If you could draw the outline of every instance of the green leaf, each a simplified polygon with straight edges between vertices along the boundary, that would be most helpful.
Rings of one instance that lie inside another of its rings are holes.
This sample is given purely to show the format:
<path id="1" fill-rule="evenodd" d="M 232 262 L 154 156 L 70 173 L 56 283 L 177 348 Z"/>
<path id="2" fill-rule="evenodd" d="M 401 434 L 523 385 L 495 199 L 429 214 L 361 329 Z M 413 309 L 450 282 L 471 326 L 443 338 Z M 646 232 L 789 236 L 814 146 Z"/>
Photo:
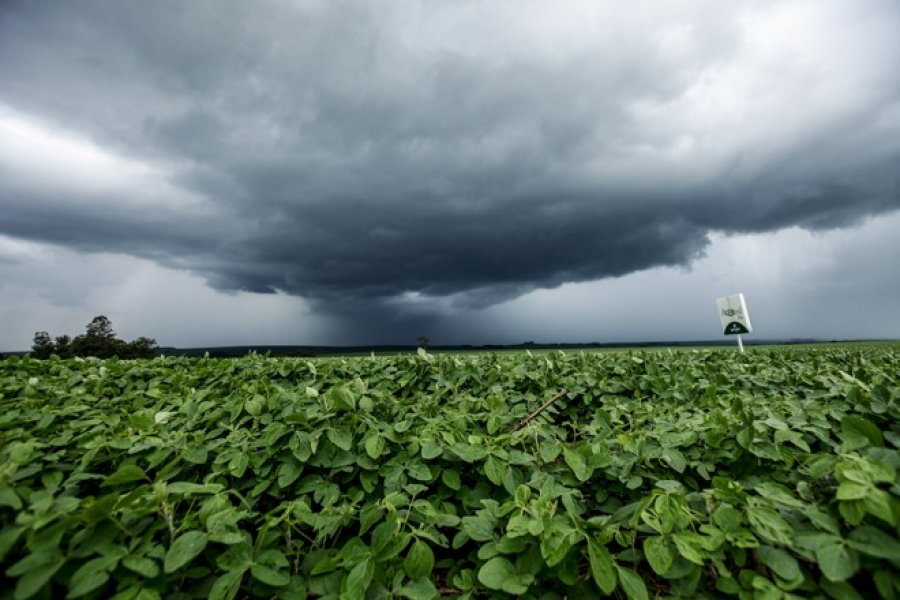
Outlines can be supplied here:
<path id="1" fill-rule="evenodd" d="M 576 540 L 573 535 L 574 531 L 563 519 L 555 519 L 549 526 L 542 536 L 540 547 L 540 551 L 547 565 L 551 567 L 555 566 L 565 559 Z"/>
<path id="2" fill-rule="evenodd" d="M 730 506 L 722 505 L 713 514 L 713 519 L 718 526 L 723 530 L 727 532 L 734 532 L 740 527 L 742 520 L 741 512 Z"/>
<path id="3" fill-rule="evenodd" d="M 337 430 L 330 428 L 326 430 L 327 438 L 336 446 L 342 450 L 349 451 L 352 446 L 352 433 L 344 430 Z"/>
<path id="4" fill-rule="evenodd" d="M 290 581 L 290 575 L 266 565 L 258 562 L 253 562 L 249 568 L 254 579 L 261 582 L 274 587 L 281 587 L 287 585 Z"/>
<path id="5" fill-rule="evenodd" d="M 228 571 L 244 571 L 248 569 L 252 562 L 252 548 L 249 543 L 244 542 L 230 546 L 216 558 L 216 563 L 219 568 Z"/>
<path id="6" fill-rule="evenodd" d="M 326 394 L 327 398 L 333 402 L 335 408 L 342 410 L 355 410 L 356 406 L 356 397 L 348 385 L 342 385 L 331 388 Z"/>
<path id="7" fill-rule="evenodd" d="M 281 550 L 277 549 L 268 549 L 258 554 L 255 559 L 255 562 L 275 568 L 287 568 L 290 564 L 289 560 Z"/>
<path id="8" fill-rule="evenodd" d="M 785 487 L 773 482 L 766 482 L 755 486 L 754 489 L 763 497 L 786 506 L 798 508 L 802 508 L 806 505 Z"/>
<path id="9" fill-rule="evenodd" d="M 648 592 L 645 584 L 641 576 L 634 571 L 630 569 L 619 566 L 617 569 L 620 583 L 623 590 L 629 600 L 648 600 Z"/>
<path id="10" fill-rule="evenodd" d="M 780 578 L 787 581 L 793 581 L 800 577 L 801 573 L 799 565 L 795 558 L 787 552 L 781 549 L 765 545 L 759 547 L 756 551 L 761 561 L 775 573 Z"/>
<path id="11" fill-rule="evenodd" d="M 101 487 L 107 487 L 140 480 L 149 480 L 145 472 L 139 467 L 132 464 L 120 466 L 114 473 L 109 476 L 101 483 Z"/>
<path id="12" fill-rule="evenodd" d="M 600 543 L 597 539 L 592 538 L 588 540 L 588 550 L 591 573 L 594 580 L 597 586 L 603 593 L 608 595 L 612 593 L 616 585 L 616 566 L 606 546 Z"/>
<path id="13" fill-rule="evenodd" d="M 495 485 L 501 485 L 504 473 L 507 465 L 493 455 L 489 455 L 484 464 L 483 470 L 488 479 Z"/>
<path id="14" fill-rule="evenodd" d="M 841 515 L 848 524 L 856 526 L 860 524 L 867 514 L 867 510 L 866 503 L 862 500 L 853 500 L 849 501 L 841 501 L 838 505 L 839 511 Z"/>
<path id="15" fill-rule="evenodd" d="M 750 523 L 754 530 L 763 538 L 774 543 L 787 546 L 791 546 L 793 535 L 793 530 L 789 523 L 774 510 L 765 506 L 756 506 L 750 505 L 747 510 L 747 515 Z"/>
<path id="16" fill-rule="evenodd" d="M 879 594 L 883 600 L 896 600 L 897 596 L 894 590 L 900 590 L 900 578 L 891 570 L 881 570 L 875 572 L 873 576 L 874 583 Z"/>
<path id="17" fill-rule="evenodd" d="M 683 473 L 686 467 L 686 461 L 683 454 L 678 450 L 674 448 L 666 448 L 662 453 L 661 458 L 674 470 L 679 473 Z"/>
<path id="18" fill-rule="evenodd" d="M 877 517 L 892 525 L 896 525 L 894 514 L 891 505 L 891 498 L 888 493 L 883 490 L 877 489 L 873 489 L 871 493 L 863 500 L 866 508 L 868 512 Z"/>
<path id="19" fill-rule="evenodd" d="M 843 481 L 838 487 L 836 494 L 836 498 L 839 500 L 851 500 L 864 499 L 874 490 L 874 486 L 870 484 L 866 484 L 849 481 Z"/>
<path id="20" fill-rule="evenodd" d="M 157 563 L 152 559 L 144 556 L 130 555 L 122 559 L 122 565 L 130 570 L 142 575 L 147 578 L 155 578 L 159 573 L 159 568 Z"/>
<path id="21" fill-rule="evenodd" d="M 494 526 L 491 520 L 487 517 L 482 515 L 476 516 L 467 516 L 462 519 L 462 529 L 473 541 L 491 541 L 494 537 Z"/>
<path id="22" fill-rule="evenodd" d="M 871 387 L 857 378 L 842 370 L 838 370 L 839 373 L 843 379 L 847 382 L 855 385 L 867 392 L 871 392 Z"/>
<path id="23" fill-rule="evenodd" d="M 385 446 L 385 440 L 381 435 L 377 433 L 368 437 L 365 442 L 365 449 L 370 458 L 377 459 L 383 453 Z"/>
<path id="24" fill-rule="evenodd" d="M 641 518 L 658 532 L 664 534 L 670 533 L 678 522 L 679 513 L 680 511 L 677 506 L 668 495 L 660 495 L 655 498 L 652 511 L 649 508 L 641 512 Z"/>
<path id="25" fill-rule="evenodd" d="M 164 573 L 171 573 L 186 565 L 204 550 L 208 542 L 208 537 L 205 533 L 198 531 L 190 531 L 181 535 L 175 539 L 165 556 L 164 563 Z"/>
<path id="26" fill-rule="evenodd" d="M 385 550 L 393 546 L 398 536 L 398 527 L 396 523 L 392 521 L 383 521 L 374 528 L 371 537 L 371 549 L 372 553 L 379 557 L 383 554 Z"/>
<path id="27" fill-rule="evenodd" d="M 448 469 L 444 469 L 441 473 L 441 479 L 448 488 L 455 491 L 461 489 L 461 482 L 459 474 L 456 470 Z"/>
<path id="28" fill-rule="evenodd" d="M 190 447 L 186 448 L 182 451 L 182 455 L 185 460 L 193 464 L 205 464 L 208 458 L 208 449 L 200 445 L 200 447 Z"/>
<path id="29" fill-rule="evenodd" d="M 257 418 L 261 413 L 265 405 L 265 399 L 260 396 L 254 396 L 253 398 L 249 399 L 244 402 L 244 408 L 249 415 Z"/>
<path id="30" fill-rule="evenodd" d="M 431 460 L 440 456 L 443 454 L 443 449 L 441 445 L 433 440 L 427 439 L 429 440 L 422 440 L 420 444 L 422 457 L 427 460 Z"/>
<path id="31" fill-rule="evenodd" d="M 826 593 L 830 597 L 836 600 L 866 600 L 854 588 L 854 587 L 846 582 L 833 582 L 825 579 L 820 582 L 821 587 Z"/>
<path id="32" fill-rule="evenodd" d="M 413 462 L 405 466 L 411 478 L 421 481 L 429 481 L 432 476 L 430 469 L 424 463 L 418 462 Z"/>
<path id="33" fill-rule="evenodd" d="M 24 573 L 17 581 L 13 596 L 15 600 L 27 600 L 42 590 L 52 577 L 65 563 L 65 559 L 57 553 L 39 555 L 42 557 L 38 564 L 34 565 L 32 569 Z M 12 575 L 12 567 L 7 571 L 7 575 Z"/>
<path id="34" fill-rule="evenodd" d="M 533 518 L 524 513 L 511 517 L 507 523 L 507 535 L 511 538 L 519 537 L 527 535 L 530 533 L 530 528 Z"/>
<path id="35" fill-rule="evenodd" d="M 12 488 L 4 484 L 0 484 L 0 506 L 7 506 L 17 511 L 22 508 L 22 504 L 21 500 Z"/>
<path id="36" fill-rule="evenodd" d="M 504 591 L 510 594 L 525 594 L 534 576 L 519 573 L 514 565 L 508 560 L 502 557 L 494 557 L 485 563 L 479 570 L 478 579 L 482 584 L 491 589 Z"/>
<path id="37" fill-rule="evenodd" d="M 56 561 L 61 555 L 58 548 L 54 547 L 49 549 L 42 548 L 36 549 L 31 553 L 19 560 L 11 566 L 7 568 L 6 575 L 12 577 L 17 577 L 35 570 L 43 570 L 47 565 Z"/>
<path id="38" fill-rule="evenodd" d="M 652 569 L 659 575 L 663 575 L 669 571 L 675 559 L 675 555 L 665 538 L 661 536 L 653 536 L 645 539 L 643 545 L 645 555 Z"/>
<path id="39" fill-rule="evenodd" d="M 232 600 L 237 596 L 243 576 L 246 570 L 244 569 L 227 572 L 219 577 L 214 583 L 209 594 L 209 600 Z"/>
<path id="40" fill-rule="evenodd" d="M 84 595 L 96 589 L 108 581 L 110 571 L 119 563 L 117 559 L 105 557 L 101 557 L 88 561 L 75 571 L 69 581 L 69 590 L 67 598 L 76 598 Z"/>
<path id="41" fill-rule="evenodd" d="M 233 476 L 239 478 L 243 476 L 249 464 L 249 458 L 247 454 L 236 454 L 238 455 L 233 455 L 228 464 L 228 469 Z"/>
<path id="42" fill-rule="evenodd" d="M 300 475 L 302 471 L 302 465 L 292 460 L 288 460 L 280 464 L 277 473 L 279 487 L 286 488 L 292 484 Z"/>
<path id="43" fill-rule="evenodd" d="M 579 453 L 564 446 L 563 451 L 564 460 L 578 480 L 583 482 L 590 478 L 591 472 L 586 463 L 583 456 Z"/>
<path id="44" fill-rule="evenodd" d="M 839 532 L 839 526 L 836 520 L 829 514 L 815 507 L 805 507 L 804 513 L 814 526 L 827 532 L 838 534 Z"/>
<path id="45" fill-rule="evenodd" d="M 483 446 L 466 443 L 455 443 L 450 446 L 451 451 L 467 463 L 472 463 L 487 457 L 487 452 Z"/>
<path id="46" fill-rule="evenodd" d="M 858 528 L 851 532 L 847 541 L 847 545 L 860 552 L 873 556 L 893 561 L 900 561 L 900 541 L 881 530 L 875 527 L 866 525 Z"/>
<path id="47" fill-rule="evenodd" d="M 24 527 L 6 527 L 0 531 L 0 563 L 2 563 L 10 549 L 14 546 L 25 529 Z"/>
<path id="48" fill-rule="evenodd" d="M 172 411 L 160 411 L 154 414 L 154 424 L 164 424 L 168 422 L 176 413 Z"/>
<path id="49" fill-rule="evenodd" d="M 542 442 L 541 441 L 540 450 L 541 459 L 546 463 L 553 462 L 558 456 L 560 454 L 561 448 L 560 444 L 554 440 L 547 440 Z"/>
<path id="50" fill-rule="evenodd" d="M 365 593 L 371 583 L 375 571 L 374 562 L 368 558 L 356 564 L 347 576 L 343 584 L 343 588 L 346 596 L 349 600 L 363 600 L 365 597 Z"/>
<path id="51" fill-rule="evenodd" d="M 526 507 L 528 503 L 532 496 L 532 491 L 528 486 L 523 484 L 517 487 L 514 497 L 517 506 L 522 507 Z"/>
<path id="52" fill-rule="evenodd" d="M 844 541 L 840 538 L 828 535 L 828 538 L 819 543 L 815 550 L 816 558 L 819 564 L 820 569 L 827 579 L 834 582 L 844 581 L 856 573 L 859 567 L 858 557 L 855 552 L 848 548 Z"/>
<path id="53" fill-rule="evenodd" d="M 206 526 L 208 533 L 209 541 L 217 542 L 230 545 L 239 543 L 245 540 L 244 534 L 238 527 L 238 522 L 245 516 L 244 512 L 235 509 L 230 506 L 209 516 L 206 521 Z"/>
<path id="54" fill-rule="evenodd" d="M 360 512 L 360 527 L 359 534 L 363 535 L 384 516 L 384 510 L 377 504 L 370 504 L 361 511 Z"/>
<path id="55" fill-rule="evenodd" d="M 184 495 L 188 496 L 193 495 L 211 495 L 218 494 L 224 490 L 224 485 L 214 483 L 204 484 L 200 484 L 189 482 L 180 481 L 167 484 L 166 489 L 167 493 Z"/>
<path id="56" fill-rule="evenodd" d="M 143 587 L 136 585 L 128 589 L 127 592 L 133 594 L 127 600 L 162 600 L 161 596 L 155 589 Z M 120 600 L 119 593 L 110 600 Z"/>
<path id="57" fill-rule="evenodd" d="M 864 440 L 869 444 L 876 447 L 884 447 L 884 442 L 882 433 L 878 427 L 869 421 L 861 417 L 853 415 L 845 415 L 841 420 L 841 428 L 843 437 L 852 443 L 856 447 L 859 440 Z"/>
<path id="58" fill-rule="evenodd" d="M 812 450 L 804 438 L 803 433 L 796 431 L 791 431 L 779 430 L 774 432 L 774 442 L 778 445 L 789 442 L 808 453 Z"/>
<path id="59" fill-rule="evenodd" d="M 427 543 L 418 539 L 411 545 L 404 562 L 404 569 L 411 579 L 417 579 L 430 576 L 434 565 L 435 560 L 433 552 Z"/>
<path id="60" fill-rule="evenodd" d="M 869 478 L 861 481 L 871 481 L 877 483 L 893 483 L 896 475 L 896 470 L 893 466 L 877 461 L 863 460 L 860 465 L 861 468 Z M 849 473 L 846 477 L 850 478 Z M 850 470 L 844 471 L 848 473 Z"/>
<path id="61" fill-rule="evenodd" d="M 397 592 L 400 596 L 412 600 L 432 600 L 439 597 L 438 591 L 430 579 L 422 578 L 410 582 L 400 588 Z"/>
<path id="62" fill-rule="evenodd" d="M 689 533 L 678 533 L 671 536 L 679 553 L 686 559 L 698 565 L 703 565 L 705 558 L 695 534 Z"/>
<path id="63" fill-rule="evenodd" d="M 513 468 L 507 468 L 504 473 L 502 483 L 508 494 L 513 495 L 520 484 L 521 485 L 524 481 L 521 472 Z"/>

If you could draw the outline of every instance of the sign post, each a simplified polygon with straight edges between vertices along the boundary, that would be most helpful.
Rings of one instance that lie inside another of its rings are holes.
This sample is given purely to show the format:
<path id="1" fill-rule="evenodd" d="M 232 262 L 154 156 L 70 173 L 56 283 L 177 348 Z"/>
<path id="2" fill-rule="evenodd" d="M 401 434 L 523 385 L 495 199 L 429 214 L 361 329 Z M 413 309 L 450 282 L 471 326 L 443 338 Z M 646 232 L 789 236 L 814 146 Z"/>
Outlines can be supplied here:
<path id="1" fill-rule="evenodd" d="M 740 352 L 744 351 L 741 335 L 752 331 L 745 300 L 743 294 L 741 293 L 718 298 L 716 302 L 721 324 L 725 335 L 736 335 L 738 346 Z"/>

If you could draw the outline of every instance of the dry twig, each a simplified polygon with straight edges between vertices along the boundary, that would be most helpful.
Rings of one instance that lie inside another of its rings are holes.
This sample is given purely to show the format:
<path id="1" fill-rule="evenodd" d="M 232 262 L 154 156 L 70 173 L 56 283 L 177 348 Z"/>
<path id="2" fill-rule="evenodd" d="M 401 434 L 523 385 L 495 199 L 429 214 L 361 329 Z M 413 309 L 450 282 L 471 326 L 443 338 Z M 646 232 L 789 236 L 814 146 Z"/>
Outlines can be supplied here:
<path id="1" fill-rule="evenodd" d="M 518 431 L 527 425 L 554 402 L 564 395 L 569 390 L 565 389 L 562 389 L 546 402 L 529 414 L 512 429 L 511 432 Z"/>

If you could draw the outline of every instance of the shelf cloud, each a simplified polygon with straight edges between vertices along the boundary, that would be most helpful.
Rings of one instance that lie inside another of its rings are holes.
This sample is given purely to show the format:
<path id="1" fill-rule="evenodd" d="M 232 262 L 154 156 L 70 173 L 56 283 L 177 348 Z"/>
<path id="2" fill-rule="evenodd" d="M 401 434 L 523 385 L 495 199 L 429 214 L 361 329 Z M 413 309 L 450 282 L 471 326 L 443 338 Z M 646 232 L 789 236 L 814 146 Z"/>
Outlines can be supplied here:
<path id="1" fill-rule="evenodd" d="M 537 289 L 614 277 L 661 266 L 687 266 L 705 254 L 711 235 L 842 228 L 900 208 L 900 36 L 900 8 L 894 0 L 753 2 L 632 3 L 623 11 L 613 2 L 403 2 L 381 5 L 359 2 L 269 2 L 46 3 L 5 2 L 0 16 L 0 235 L 58 245 L 79 252 L 123 253 L 201 276 L 216 290 L 300 295 L 318 311 L 354 315 L 380 310 L 399 315 L 496 305 Z"/>

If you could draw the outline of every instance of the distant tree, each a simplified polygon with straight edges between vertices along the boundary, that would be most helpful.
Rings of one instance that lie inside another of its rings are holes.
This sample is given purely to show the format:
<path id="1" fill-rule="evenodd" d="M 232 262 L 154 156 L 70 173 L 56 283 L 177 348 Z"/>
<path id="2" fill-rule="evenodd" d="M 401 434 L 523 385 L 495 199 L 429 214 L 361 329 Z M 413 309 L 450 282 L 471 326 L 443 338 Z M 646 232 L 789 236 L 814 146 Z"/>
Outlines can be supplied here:
<path id="1" fill-rule="evenodd" d="M 36 332 L 31 355 L 37 358 L 49 358 L 54 352 L 61 357 L 84 357 L 89 356 L 103 358 L 119 357 L 124 358 L 153 358 L 159 353 L 159 347 L 154 339 L 142 336 L 129 343 L 116 337 L 110 320 L 106 316 L 100 315 L 93 318 L 86 328 L 86 333 L 71 338 L 67 335 L 58 336 L 55 345 L 46 331 Z"/>
<path id="2" fill-rule="evenodd" d="M 55 349 L 54 344 L 48 332 L 44 331 L 37 331 L 34 336 L 31 355 L 33 358 L 46 359 L 52 355 Z"/>
<path id="3" fill-rule="evenodd" d="M 111 322 L 104 314 L 93 318 L 91 322 L 86 326 L 87 334 L 86 332 L 87 337 L 95 339 L 111 340 L 115 339 L 115 333 L 112 328 Z"/>
<path id="4" fill-rule="evenodd" d="M 142 336 L 131 342 L 126 344 L 122 356 L 124 358 L 153 358 L 158 354 L 159 348 L 155 339 Z"/>
<path id="5" fill-rule="evenodd" d="M 62 358 L 67 358 L 72 356 L 71 351 L 71 337 L 67 335 L 62 335 L 55 338 L 55 353 Z"/>
<path id="6" fill-rule="evenodd" d="M 115 337 L 115 333 L 112 328 L 111 321 L 105 316 L 101 315 L 93 318 L 91 322 L 86 326 L 86 333 L 75 337 L 71 344 L 74 356 L 92 356 L 100 358 L 108 358 L 118 355 L 124 349 L 125 343 Z"/>
<path id="7" fill-rule="evenodd" d="M 417 339 L 420 348 L 427 349 L 428 341 L 429 343 L 429 338 L 426 336 L 419 336 Z"/>
<path id="8" fill-rule="evenodd" d="M 86 335 L 82 334 L 76 336 L 71 340 L 69 348 L 70 348 L 71 356 L 91 356 L 89 346 Z"/>
<path id="9" fill-rule="evenodd" d="M 292 357 L 314 357 L 315 355 L 314 353 L 308 350 L 304 349 L 292 349 L 282 354 L 283 356 Z"/>

